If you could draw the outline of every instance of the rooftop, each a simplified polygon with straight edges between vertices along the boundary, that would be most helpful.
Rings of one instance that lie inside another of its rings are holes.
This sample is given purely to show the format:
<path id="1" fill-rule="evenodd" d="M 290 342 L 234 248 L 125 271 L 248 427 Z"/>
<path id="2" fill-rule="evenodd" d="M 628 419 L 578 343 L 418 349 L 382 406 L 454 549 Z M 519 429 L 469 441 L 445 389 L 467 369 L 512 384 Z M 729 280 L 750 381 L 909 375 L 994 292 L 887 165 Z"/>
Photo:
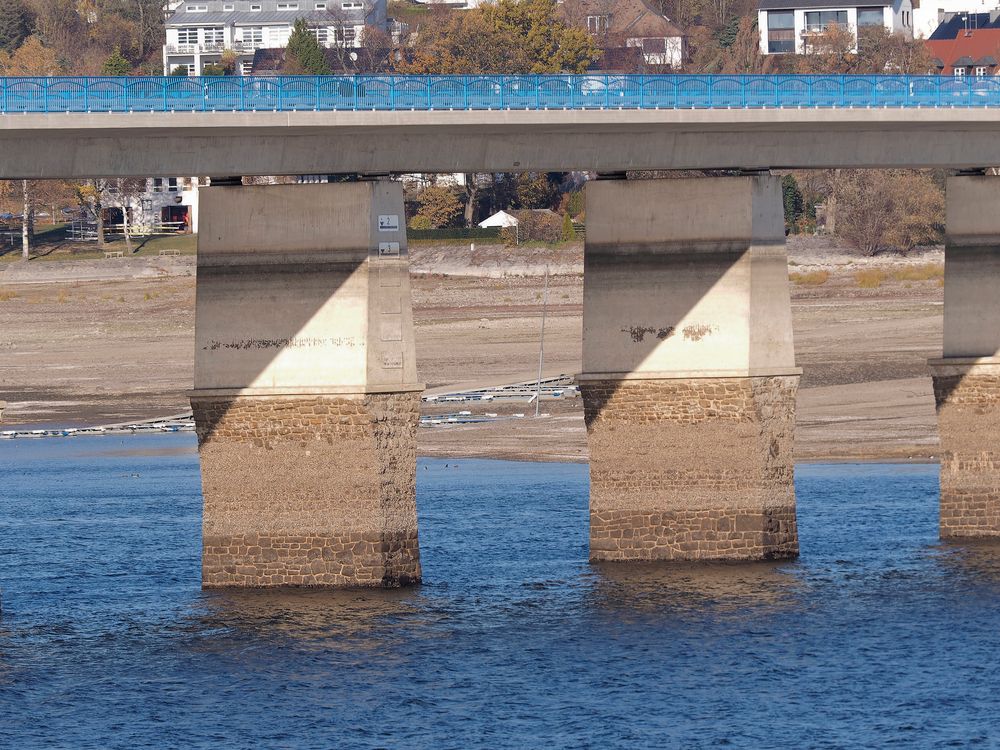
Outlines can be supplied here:
<path id="1" fill-rule="evenodd" d="M 365 0 L 361 2 L 349 2 L 342 0 L 190 0 L 181 4 L 166 22 L 168 26 L 199 25 L 246 25 L 291 24 L 301 17 L 310 22 L 333 24 L 347 20 L 362 22 L 369 16 L 385 8 L 385 0 Z M 357 5 L 362 7 L 344 7 Z"/>
<path id="2" fill-rule="evenodd" d="M 892 0 L 842 0 L 838 2 L 831 2 L 831 0 L 759 0 L 758 6 L 760 10 L 784 10 L 807 9 L 830 9 L 864 7 L 884 7 L 893 5 Z"/>

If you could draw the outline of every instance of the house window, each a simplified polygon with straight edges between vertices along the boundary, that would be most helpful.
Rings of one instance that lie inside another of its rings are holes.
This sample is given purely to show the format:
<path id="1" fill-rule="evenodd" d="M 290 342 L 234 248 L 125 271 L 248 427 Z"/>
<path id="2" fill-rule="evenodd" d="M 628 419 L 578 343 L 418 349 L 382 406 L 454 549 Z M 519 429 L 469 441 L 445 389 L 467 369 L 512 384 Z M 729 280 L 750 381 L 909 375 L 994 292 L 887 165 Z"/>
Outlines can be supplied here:
<path id="1" fill-rule="evenodd" d="M 975 68 L 975 75 L 978 77 L 984 77 L 989 75 L 988 68 L 984 66 L 980 66 Z"/>
<path id="2" fill-rule="evenodd" d="M 328 44 L 328 31 L 327 27 L 317 27 L 310 30 L 313 35 L 321 46 Z"/>
<path id="3" fill-rule="evenodd" d="M 207 12 L 209 6 L 205 5 L 188 5 L 184 8 L 186 12 L 195 13 Z"/>
<path id="4" fill-rule="evenodd" d="M 314 5 L 314 9 L 320 11 L 327 10 L 327 4 L 325 3 L 317 3 Z"/>
<path id="5" fill-rule="evenodd" d="M 241 64 L 241 72 L 243 76 L 248 76 L 252 75 L 253 71 L 253 60 L 244 60 Z"/>
<path id="6" fill-rule="evenodd" d="M 224 4 L 223 7 L 223 11 L 234 11 L 235 7 L 233 4 Z"/>
<path id="7" fill-rule="evenodd" d="M 277 5 L 277 11 L 293 11 L 299 9 L 298 3 L 283 3 L 279 2 Z"/>
<path id="8" fill-rule="evenodd" d="M 877 7 L 873 8 L 858 8 L 858 18 L 857 23 L 859 27 L 883 26 L 884 22 L 884 16 L 882 7 Z"/>
<path id="9" fill-rule="evenodd" d="M 182 45 L 191 44 L 197 44 L 199 40 L 198 36 L 199 30 L 196 28 L 180 28 L 178 31 L 178 43 Z"/>
<path id="10" fill-rule="evenodd" d="M 339 44 L 346 46 L 350 46 L 354 44 L 356 37 L 356 29 L 353 27 L 344 27 L 334 30 L 334 40 Z"/>
<path id="11" fill-rule="evenodd" d="M 811 11 L 805 13 L 805 25 L 807 31 L 816 33 L 823 32 L 831 25 L 835 24 L 841 27 L 846 27 L 848 22 L 848 15 L 846 10 L 839 10 L 835 11 Z"/>
<path id="12" fill-rule="evenodd" d="M 263 27 L 246 27 L 242 29 L 242 41 L 244 45 L 251 46 L 256 49 L 263 46 Z"/>
<path id="13" fill-rule="evenodd" d="M 795 49 L 794 26 L 794 11 L 768 11 L 767 15 L 768 35 L 768 53 L 793 53 Z"/>
<path id="14" fill-rule="evenodd" d="M 956 77 L 963 77 L 966 75 L 966 71 L 964 67 L 955 67 L 952 74 Z"/>
<path id="15" fill-rule="evenodd" d="M 204 35 L 204 43 L 207 45 L 223 45 L 225 40 L 224 29 L 221 27 L 208 27 L 203 29 Z"/>
<path id="16" fill-rule="evenodd" d="M 346 10 L 359 9 L 363 9 L 363 2 L 342 2 L 342 9 Z"/>
<path id="17" fill-rule="evenodd" d="M 153 178 L 152 182 L 153 184 L 153 192 L 162 192 L 163 188 L 163 178 Z"/>
<path id="18" fill-rule="evenodd" d="M 610 25 L 610 15 L 593 15 L 587 17 L 587 25 L 589 33 L 596 34 L 607 33 Z"/>
<path id="19" fill-rule="evenodd" d="M 178 183 L 177 178 L 167 178 L 167 192 L 176 192 L 178 189 Z"/>
<path id="20" fill-rule="evenodd" d="M 250 11 L 253 12 L 260 12 L 261 10 L 261 5 L 259 4 L 251 4 L 250 7 Z"/>

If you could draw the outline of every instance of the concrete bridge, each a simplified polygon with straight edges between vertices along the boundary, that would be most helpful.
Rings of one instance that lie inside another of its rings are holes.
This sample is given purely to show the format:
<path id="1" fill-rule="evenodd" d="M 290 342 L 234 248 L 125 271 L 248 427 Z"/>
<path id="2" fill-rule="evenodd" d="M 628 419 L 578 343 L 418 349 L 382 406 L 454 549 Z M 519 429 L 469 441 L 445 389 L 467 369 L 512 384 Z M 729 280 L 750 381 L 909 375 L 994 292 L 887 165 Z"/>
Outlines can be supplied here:
<path id="1" fill-rule="evenodd" d="M 377 79 L 288 79 L 275 83 L 301 92 L 289 111 L 257 111 L 253 82 L 227 83 L 228 98 L 210 92 L 217 81 L 184 82 L 188 110 L 168 111 L 171 81 L 152 78 L 147 99 L 94 93 L 126 90 L 133 83 L 107 79 L 21 88 L 23 80 L 1 81 L 0 176 L 42 178 L 128 175 L 511 170 L 745 168 L 743 176 L 663 180 L 599 179 L 588 184 L 584 296 L 583 391 L 591 466 L 591 557 L 595 560 L 749 560 L 794 557 L 798 552 L 792 457 L 797 370 L 794 359 L 780 183 L 766 170 L 777 167 L 983 167 L 1000 163 L 1000 100 L 994 84 L 915 78 L 706 78 L 695 82 L 709 99 L 680 99 L 691 77 L 612 79 L 561 76 L 507 79 L 385 79 L 392 95 L 366 112 L 359 104 Z M 191 398 L 198 429 L 204 493 L 203 580 L 204 586 L 403 585 L 421 579 L 415 506 L 415 443 L 421 385 L 416 372 L 403 200 L 399 183 L 373 177 L 342 184 L 263 186 L 217 185 L 203 191 L 198 264 L 195 381 Z M 1000 179 L 969 173 L 948 179 L 944 346 L 942 358 L 930 363 L 941 422 L 941 537 L 1000 537 L 1000 357 Z M 436 108 L 436 85 L 456 99 L 476 90 L 470 81 L 519 108 Z M 577 107 L 544 109 L 544 83 Z M 207 111 L 209 98 L 232 105 L 228 111 Z M 147 111 L 120 111 L 128 101 L 145 103 Z M 322 98 L 335 82 L 341 100 Z M 602 101 L 575 98 L 599 90 Z"/>

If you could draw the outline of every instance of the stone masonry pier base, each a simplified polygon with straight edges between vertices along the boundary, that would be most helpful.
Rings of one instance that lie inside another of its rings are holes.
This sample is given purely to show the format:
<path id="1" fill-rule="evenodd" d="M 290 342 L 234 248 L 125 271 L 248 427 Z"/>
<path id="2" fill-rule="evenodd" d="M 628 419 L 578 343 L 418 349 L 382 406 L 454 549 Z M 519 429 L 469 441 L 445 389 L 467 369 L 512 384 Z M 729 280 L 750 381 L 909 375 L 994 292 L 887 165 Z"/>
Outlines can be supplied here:
<path id="1" fill-rule="evenodd" d="M 778 179 L 761 177 L 595 182 L 587 185 L 588 228 L 585 251 L 584 334 L 582 386 L 590 456 L 591 559 L 597 561 L 679 560 L 753 560 L 787 558 L 798 555 L 793 475 L 794 413 L 799 372 L 794 363 L 782 209 Z"/>
<path id="2" fill-rule="evenodd" d="M 940 537 L 1000 537 L 1000 293 L 1000 184 L 1000 179 L 990 176 L 956 176 L 948 179 L 946 195 L 946 233 L 944 299 L 943 358 L 931 361 L 941 447 L 940 466 Z"/>
<path id="3" fill-rule="evenodd" d="M 197 287 L 195 385 L 191 399 L 198 435 L 204 500 L 202 578 L 204 587 L 319 586 L 401 586 L 421 581 L 415 498 L 415 463 L 420 387 L 416 377 L 402 194 L 400 185 L 381 181 L 345 184 L 213 187 L 203 191 Z"/>

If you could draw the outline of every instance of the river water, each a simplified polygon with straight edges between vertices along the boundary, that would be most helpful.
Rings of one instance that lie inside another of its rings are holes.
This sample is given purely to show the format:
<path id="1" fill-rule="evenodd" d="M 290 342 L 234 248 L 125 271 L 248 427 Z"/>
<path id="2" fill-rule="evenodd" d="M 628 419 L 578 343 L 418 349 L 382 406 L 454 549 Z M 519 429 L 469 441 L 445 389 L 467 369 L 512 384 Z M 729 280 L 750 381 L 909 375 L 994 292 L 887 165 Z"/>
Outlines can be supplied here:
<path id="1" fill-rule="evenodd" d="M 203 593 L 199 587 L 200 492 L 193 435 L 7 441 L 0 446 L 0 747 L 147 748 L 668 748 L 1000 747 L 1000 545 L 943 545 L 936 540 L 937 469 L 920 465 L 801 465 L 796 471 L 802 557 L 794 563 L 735 566 L 592 566 L 587 563 L 587 473 L 585 465 L 421 459 L 417 474 L 424 585 L 407 591 Z"/>

